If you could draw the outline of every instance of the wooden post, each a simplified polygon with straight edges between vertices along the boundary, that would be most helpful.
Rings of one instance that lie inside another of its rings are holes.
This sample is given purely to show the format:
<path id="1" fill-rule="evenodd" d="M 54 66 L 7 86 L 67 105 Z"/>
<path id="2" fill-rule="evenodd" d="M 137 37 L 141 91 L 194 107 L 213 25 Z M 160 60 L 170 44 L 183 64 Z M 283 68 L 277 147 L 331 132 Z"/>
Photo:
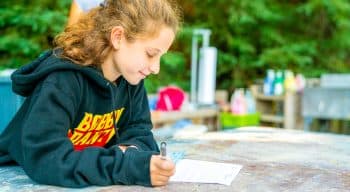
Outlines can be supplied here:
<path id="1" fill-rule="evenodd" d="M 287 91 L 285 92 L 284 107 L 284 128 L 287 129 L 295 129 L 296 127 L 296 97 L 294 92 Z"/>

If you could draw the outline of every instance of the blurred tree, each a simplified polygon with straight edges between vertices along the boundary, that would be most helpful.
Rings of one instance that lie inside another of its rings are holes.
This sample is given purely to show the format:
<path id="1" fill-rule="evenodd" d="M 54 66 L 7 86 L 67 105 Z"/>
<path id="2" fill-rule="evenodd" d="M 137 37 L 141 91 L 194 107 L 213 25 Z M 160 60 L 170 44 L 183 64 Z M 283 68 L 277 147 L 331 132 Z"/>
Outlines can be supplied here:
<path id="1" fill-rule="evenodd" d="M 295 0 L 291 1 L 285 0 L 262 0 L 256 1 L 237 0 L 233 1 L 223 0 L 178 0 L 183 7 L 185 14 L 185 28 L 205 27 L 212 30 L 211 44 L 219 49 L 217 73 L 217 87 L 231 90 L 237 87 L 245 87 L 264 76 L 266 69 L 290 69 L 298 73 L 302 73 L 308 77 L 317 77 L 326 72 L 350 72 L 350 35 L 350 0 L 334 0 L 330 1 L 320 0 Z M 181 50 L 186 57 L 190 57 L 189 39 L 178 39 L 176 49 Z M 187 70 L 191 60 L 187 60 Z"/>
<path id="2" fill-rule="evenodd" d="M 62 31 L 65 25 L 71 0 L 52 1 L 48 0 L 34 0 L 30 1 L 20 0 L 15 0 L 11 1 L 0 1 L 0 67 L 5 68 L 16 68 L 28 62 L 38 56 L 42 51 L 52 47 L 52 41 L 55 35 Z"/>
<path id="3" fill-rule="evenodd" d="M 211 40 L 210 44 L 218 48 L 217 87 L 231 91 L 236 87 L 245 87 L 264 76 L 266 69 L 290 69 L 298 73 L 302 73 L 308 77 L 319 77 L 322 73 L 331 72 L 345 73 L 350 71 L 350 0 L 255 0 L 251 1 L 243 0 L 177 0 L 184 10 L 184 26 L 170 52 L 161 58 L 161 71 L 159 75 L 150 77 L 146 81 L 146 86 L 149 91 L 154 92 L 160 87 L 171 84 L 175 84 L 188 91 L 190 86 L 190 67 L 192 28 L 208 28 L 212 30 Z M 22 0 L 0 1 L 0 67 L 18 67 L 37 57 L 42 51 L 51 47 L 54 36 L 64 29 L 71 0 L 54 1 L 44 0 L 26 1 Z"/>

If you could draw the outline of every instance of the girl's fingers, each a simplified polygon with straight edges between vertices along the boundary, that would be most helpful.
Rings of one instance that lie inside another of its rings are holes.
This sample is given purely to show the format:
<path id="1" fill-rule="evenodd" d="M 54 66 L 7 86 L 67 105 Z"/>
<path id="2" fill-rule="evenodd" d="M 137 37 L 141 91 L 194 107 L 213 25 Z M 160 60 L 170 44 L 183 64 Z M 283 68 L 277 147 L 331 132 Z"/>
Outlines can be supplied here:
<path id="1" fill-rule="evenodd" d="M 161 175 L 155 175 L 152 179 L 152 185 L 155 186 L 163 186 L 167 184 L 169 180 L 169 177 Z"/>

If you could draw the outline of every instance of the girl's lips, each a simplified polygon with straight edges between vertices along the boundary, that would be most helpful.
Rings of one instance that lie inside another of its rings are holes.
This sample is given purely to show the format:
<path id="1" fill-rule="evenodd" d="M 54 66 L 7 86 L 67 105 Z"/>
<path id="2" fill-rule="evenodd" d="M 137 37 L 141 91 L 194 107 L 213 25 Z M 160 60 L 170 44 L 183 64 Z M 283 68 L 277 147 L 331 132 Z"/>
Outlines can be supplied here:
<path id="1" fill-rule="evenodd" d="M 142 76 L 142 78 L 146 78 L 148 76 L 146 75 L 140 71 L 139 72 Z"/>

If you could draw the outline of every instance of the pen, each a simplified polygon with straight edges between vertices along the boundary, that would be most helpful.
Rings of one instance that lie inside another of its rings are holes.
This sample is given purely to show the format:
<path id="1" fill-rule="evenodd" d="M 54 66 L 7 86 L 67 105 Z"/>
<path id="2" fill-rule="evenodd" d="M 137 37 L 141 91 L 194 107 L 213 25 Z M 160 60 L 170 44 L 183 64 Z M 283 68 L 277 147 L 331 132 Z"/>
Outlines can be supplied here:
<path id="1" fill-rule="evenodd" d="M 160 151 L 161 159 L 165 160 L 166 158 L 166 147 L 167 143 L 163 141 L 162 143 L 161 141 L 160 147 Z"/>

